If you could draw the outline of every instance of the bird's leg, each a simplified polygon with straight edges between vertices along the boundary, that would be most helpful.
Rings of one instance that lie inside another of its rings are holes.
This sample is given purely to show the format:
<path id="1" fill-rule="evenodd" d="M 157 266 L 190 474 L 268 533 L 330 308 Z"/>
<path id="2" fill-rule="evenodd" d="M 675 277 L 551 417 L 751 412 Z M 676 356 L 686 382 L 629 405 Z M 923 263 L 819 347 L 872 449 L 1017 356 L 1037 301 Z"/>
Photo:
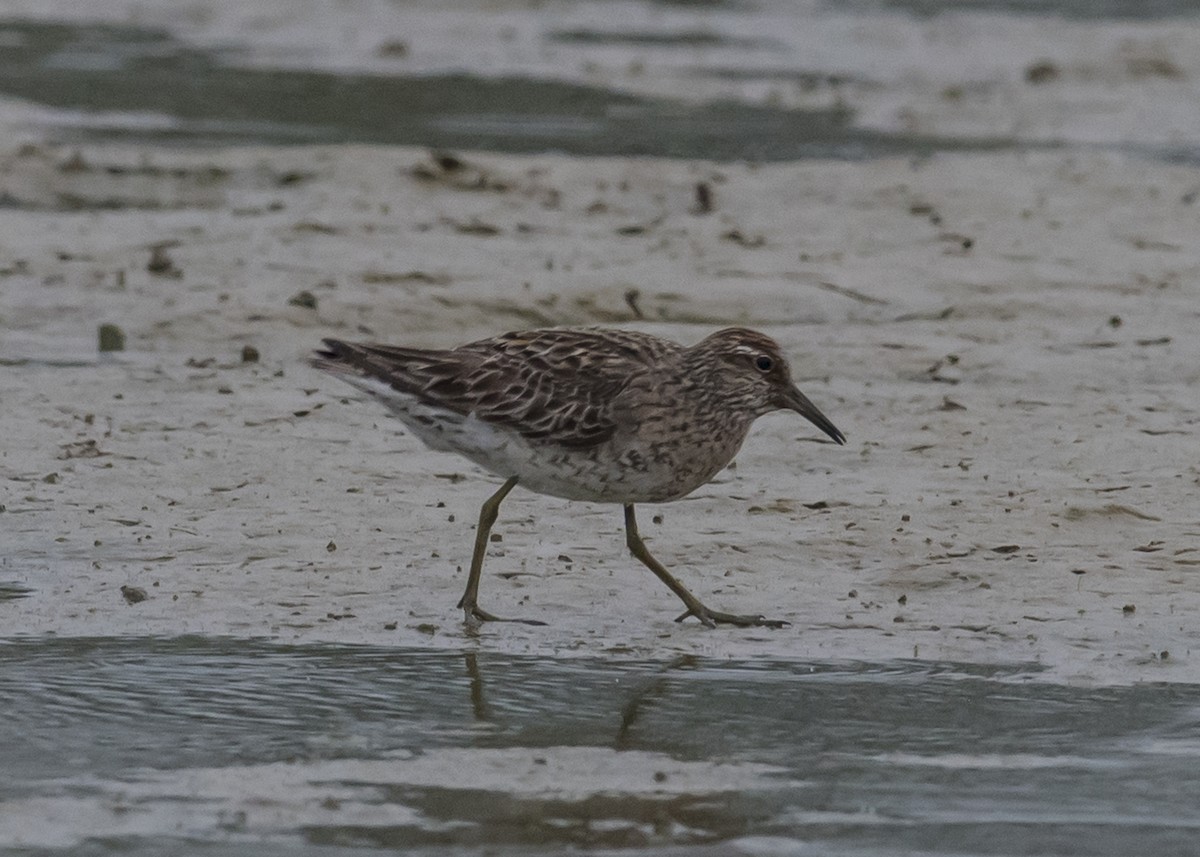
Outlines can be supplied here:
<path id="1" fill-rule="evenodd" d="M 694 616 L 705 626 L 712 628 L 719 624 L 730 624 L 743 627 L 762 626 L 777 628 L 790 624 L 784 621 L 768 619 L 760 615 L 742 615 L 725 613 L 708 609 L 659 562 L 650 554 L 639 534 L 633 504 L 624 504 L 627 545 L 632 554 L 647 567 L 680 598 L 688 609 L 674 621 L 681 622 L 689 616 Z"/>
<path id="2" fill-rule="evenodd" d="M 489 541 L 490 531 L 497 518 L 500 504 L 517 483 L 518 478 L 514 476 L 510 478 L 490 497 L 482 504 L 468 580 L 464 594 L 456 606 L 464 610 L 465 620 L 468 625 L 474 625 L 483 621 L 512 621 L 535 625 L 547 624 L 538 620 L 516 619 L 503 619 L 481 609 L 477 604 L 478 591 L 484 558 Z"/>

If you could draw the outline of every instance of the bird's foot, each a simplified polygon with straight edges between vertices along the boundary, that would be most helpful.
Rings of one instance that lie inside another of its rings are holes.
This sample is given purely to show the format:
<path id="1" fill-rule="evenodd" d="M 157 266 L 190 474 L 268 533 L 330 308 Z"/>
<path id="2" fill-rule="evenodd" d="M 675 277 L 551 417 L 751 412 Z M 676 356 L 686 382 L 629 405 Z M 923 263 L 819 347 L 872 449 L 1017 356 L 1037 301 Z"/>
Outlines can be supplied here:
<path id="1" fill-rule="evenodd" d="M 739 627 L 758 627 L 781 628 L 791 625 L 788 621 L 767 618 L 761 615 L 754 615 L 732 614 L 708 609 L 701 604 L 694 608 L 690 608 L 674 620 L 680 622 L 694 615 L 705 627 L 714 628 L 719 624 L 727 624 Z"/>
<path id="2" fill-rule="evenodd" d="M 546 622 L 533 619 L 499 617 L 484 610 L 476 604 L 461 603 L 457 606 L 463 609 L 465 623 L 470 627 L 477 627 L 483 622 L 508 622 L 519 623 L 537 626 L 546 626 Z"/>

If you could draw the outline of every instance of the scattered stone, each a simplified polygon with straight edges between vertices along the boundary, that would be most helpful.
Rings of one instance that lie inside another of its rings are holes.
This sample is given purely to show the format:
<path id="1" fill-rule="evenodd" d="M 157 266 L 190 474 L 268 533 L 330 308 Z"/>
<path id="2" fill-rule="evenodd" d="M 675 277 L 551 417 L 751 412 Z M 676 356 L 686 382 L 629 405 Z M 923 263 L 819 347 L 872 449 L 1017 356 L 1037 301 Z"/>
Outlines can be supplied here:
<path id="1" fill-rule="evenodd" d="M 340 234 L 340 230 L 336 227 L 315 221 L 301 221 L 292 226 L 293 231 L 300 232 L 333 235 Z"/>
<path id="2" fill-rule="evenodd" d="M 1130 76 L 1137 78 L 1155 77 L 1176 80 L 1181 80 L 1185 76 L 1181 68 L 1168 58 L 1155 56 L 1131 57 L 1126 60 L 1126 67 Z"/>
<path id="3" fill-rule="evenodd" d="M 376 55 L 382 58 L 397 59 L 406 57 L 409 51 L 408 44 L 401 40 L 394 39 L 383 42 L 376 50 Z"/>
<path id="4" fill-rule="evenodd" d="M 75 150 L 66 160 L 59 164 L 58 169 L 62 172 L 66 173 L 85 172 L 90 168 L 81 151 Z"/>
<path id="5" fill-rule="evenodd" d="M 58 457 L 61 461 L 76 458 L 93 458 L 108 455 L 109 453 L 104 452 L 98 448 L 97 441 L 93 439 L 89 439 L 61 445 L 61 451 Z"/>
<path id="6" fill-rule="evenodd" d="M 475 218 L 465 221 L 456 221 L 452 219 L 447 219 L 447 221 L 459 234 L 489 237 L 500 234 L 501 230 L 498 226 Z"/>
<path id="7" fill-rule="evenodd" d="M 736 229 L 732 229 L 722 234 L 721 238 L 732 242 L 746 248 L 757 248 L 765 245 L 765 238 L 760 235 L 749 236 Z"/>
<path id="8" fill-rule="evenodd" d="M 458 156 L 450 152 L 442 151 L 435 151 L 431 153 L 431 160 L 443 171 L 448 173 L 463 170 L 466 166 L 465 162 Z"/>
<path id="9" fill-rule="evenodd" d="M 132 605 L 139 603 L 148 599 L 148 594 L 143 588 L 126 585 L 121 585 L 120 591 L 126 602 Z"/>
<path id="10" fill-rule="evenodd" d="M 306 290 L 302 290 L 288 300 L 288 304 L 308 309 L 316 310 L 318 303 L 316 296 L 310 291 Z"/>
<path id="11" fill-rule="evenodd" d="M 298 170 L 288 170 L 276 176 L 275 181 L 277 185 L 282 187 L 304 183 L 316 177 L 316 173 Z"/>
<path id="12" fill-rule="evenodd" d="M 456 189 L 471 191 L 504 192 L 512 188 L 509 180 L 497 177 L 484 167 L 470 162 L 451 152 L 434 150 L 430 152 L 428 161 L 417 164 L 411 168 L 410 173 L 416 179 L 429 182 L 441 182 Z"/>
<path id="13" fill-rule="evenodd" d="M 1058 79 L 1061 74 L 1059 67 L 1054 63 L 1048 60 L 1041 60 L 1026 67 L 1024 75 L 1026 82 L 1032 85 L 1038 85 L 1051 82 Z"/>
<path id="14" fill-rule="evenodd" d="M 241 361 L 244 363 L 257 363 L 260 359 L 260 354 L 257 348 L 251 345 L 247 345 L 242 348 L 241 355 Z"/>
<path id="15" fill-rule="evenodd" d="M 413 270 L 402 272 L 390 272 L 372 270 L 362 273 L 362 282 L 372 284 L 392 284 L 411 283 L 441 286 L 451 284 L 451 279 L 447 274 L 431 273 L 419 270 Z"/>
<path id="16" fill-rule="evenodd" d="M 149 273 L 158 276 L 178 278 L 182 276 L 182 271 L 176 266 L 163 245 L 159 245 L 152 248 L 150 259 L 147 264 L 146 269 Z"/>
<path id="17" fill-rule="evenodd" d="M 124 351 L 125 347 L 125 334 L 119 326 L 110 323 L 100 324 L 98 331 L 98 347 L 100 352 Z"/>

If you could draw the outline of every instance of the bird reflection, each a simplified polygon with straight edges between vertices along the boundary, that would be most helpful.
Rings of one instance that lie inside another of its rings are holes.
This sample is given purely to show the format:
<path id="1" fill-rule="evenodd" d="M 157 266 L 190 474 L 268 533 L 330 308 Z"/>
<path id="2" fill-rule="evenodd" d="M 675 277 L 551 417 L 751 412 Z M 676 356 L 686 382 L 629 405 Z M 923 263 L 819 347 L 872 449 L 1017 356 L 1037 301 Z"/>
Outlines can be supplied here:
<path id="1" fill-rule="evenodd" d="M 624 698 L 613 699 L 615 725 L 610 746 L 617 750 L 631 749 L 636 743 L 638 727 L 645 711 L 653 706 L 669 693 L 669 680 L 676 671 L 697 669 L 701 661 L 694 655 L 685 653 L 664 664 L 656 665 L 653 671 L 640 680 L 622 685 Z M 477 652 L 463 652 L 463 660 L 469 684 L 469 693 L 472 715 L 477 722 L 494 724 L 496 718 L 488 701 L 483 669 Z M 598 739 L 597 744 L 607 743 Z"/>

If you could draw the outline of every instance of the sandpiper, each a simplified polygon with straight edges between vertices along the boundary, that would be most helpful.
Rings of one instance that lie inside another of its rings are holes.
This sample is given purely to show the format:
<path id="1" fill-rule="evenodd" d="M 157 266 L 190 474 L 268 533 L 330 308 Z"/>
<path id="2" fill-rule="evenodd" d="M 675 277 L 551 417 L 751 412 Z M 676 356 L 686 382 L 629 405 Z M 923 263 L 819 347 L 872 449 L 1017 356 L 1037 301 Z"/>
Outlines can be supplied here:
<path id="1" fill-rule="evenodd" d="M 706 483 L 732 461 L 757 417 L 783 408 L 798 412 L 840 445 L 845 437 L 797 387 L 779 345 L 765 334 L 742 328 L 726 328 L 689 347 L 640 332 L 614 329 L 552 328 L 510 333 L 441 351 L 325 339 L 312 363 L 377 398 L 419 438 L 432 449 L 459 453 L 505 481 L 482 505 L 466 589 L 459 603 L 469 626 L 484 621 L 542 622 L 525 619 L 503 620 L 479 607 L 477 600 L 484 555 L 501 502 L 517 484 L 535 492 L 575 500 L 623 504 L 627 548 L 674 592 L 688 608 L 676 621 L 693 616 L 705 625 L 782 626 L 788 623 L 760 616 L 723 613 L 706 607 L 650 554 L 638 532 L 634 504 L 675 501 Z"/>

